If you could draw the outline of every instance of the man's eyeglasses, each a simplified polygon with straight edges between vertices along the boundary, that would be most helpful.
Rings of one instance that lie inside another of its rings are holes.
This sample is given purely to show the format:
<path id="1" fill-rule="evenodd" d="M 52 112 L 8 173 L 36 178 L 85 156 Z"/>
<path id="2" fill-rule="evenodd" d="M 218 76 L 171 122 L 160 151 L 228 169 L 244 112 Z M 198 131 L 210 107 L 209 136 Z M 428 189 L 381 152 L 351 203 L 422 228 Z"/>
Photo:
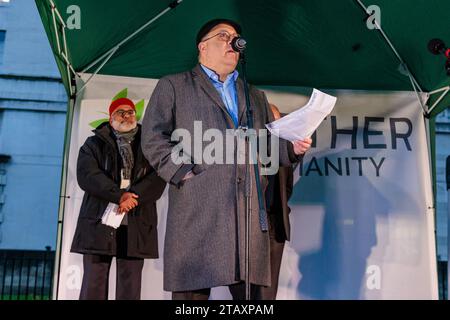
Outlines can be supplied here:
<path id="1" fill-rule="evenodd" d="M 131 116 L 135 116 L 136 113 L 135 110 L 129 110 L 127 111 L 123 110 L 119 110 L 115 112 L 114 111 L 114 115 L 116 115 L 122 117 L 122 118 L 126 116 L 124 115 L 127 115 L 131 117 Z"/>
<path id="2" fill-rule="evenodd" d="M 234 38 L 241 36 L 238 34 L 230 35 L 229 33 L 225 31 L 222 31 L 212 36 L 202 40 L 202 42 L 209 40 L 217 36 L 220 41 L 228 42 Z"/>

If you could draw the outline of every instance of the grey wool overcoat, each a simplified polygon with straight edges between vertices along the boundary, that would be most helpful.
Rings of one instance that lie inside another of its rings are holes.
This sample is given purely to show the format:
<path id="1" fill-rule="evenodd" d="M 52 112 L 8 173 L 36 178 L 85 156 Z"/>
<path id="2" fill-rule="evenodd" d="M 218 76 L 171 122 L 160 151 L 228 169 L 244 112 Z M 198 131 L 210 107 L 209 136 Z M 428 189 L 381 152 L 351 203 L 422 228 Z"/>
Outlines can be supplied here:
<path id="1" fill-rule="evenodd" d="M 171 154 L 177 142 L 170 140 L 175 129 L 184 129 L 191 134 L 194 145 L 194 121 L 201 121 L 202 131 L 214 128 L 226 135 L 226 129 L 236 128 L 219 94 L 201 67 L 197 65 L 193 70 L 182 73 L 166 76 L 160 79 L 152 95 L 143 120 L 142 150 L 145 156 L 163 179 L 170 184 L 164 251 L 164 291 L 185 291 L 233 284 L 245 279 L 244 257 L 245 253 L 245 207 L 244 188 L 245 164 L 220 164 L 214 163 L 180 164 L 173 161 Z M 252 204 L 252 215 L 250 274 L 251 283 L 262 285 L 270 285 L 269 240 L 268 232 L 262 232 L 259 223 L 257 193 L 253 191 Z M 254 87 L 250 86 L 250 101 L 254 109 L 254 125 L 256 129 L 263 129 L 265 124 L 273 120 L 265 94 Z M 280 139 L 279 146 L 280 165 L 288 166 L 300 159 L 293 152 L 291 143 Z M 236 86 L 238 94 L 239 124 L 246 124 L 245 101 L 242 79 L 238 79 Z M 180 180 L 190 169 L 197 175 L 185 181 Z M 264 189 L 268 181 L 263 175 L 261 179 Z M 203 148 L 212 142 L 202 142 Z M 237 142 L 233 151 L 236 158 Z"/>

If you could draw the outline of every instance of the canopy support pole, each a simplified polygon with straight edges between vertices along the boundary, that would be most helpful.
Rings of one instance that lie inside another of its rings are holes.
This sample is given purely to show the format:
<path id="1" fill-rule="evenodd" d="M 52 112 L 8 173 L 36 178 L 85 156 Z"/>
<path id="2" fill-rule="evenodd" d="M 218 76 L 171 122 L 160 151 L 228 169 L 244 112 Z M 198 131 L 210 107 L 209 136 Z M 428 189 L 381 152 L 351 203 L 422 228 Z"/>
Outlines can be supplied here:
<path id="1" fill-rule="evenodd" d="M 374 22 L 377 29 L 380 33 L 398 59 L 410 78 L 411 84 L 416 94 L 425 116 L 429 116 L 429 111 L 426 106 L 421 97 L 420 93 L 423 93 L 423 91 L 415 78 L 411 72 L 407 65 L 398 52 L 376 19 L 375 18 Z M 366 14 L 370 13 L 365 5 L 359 0 L 355 0 L 365 12 Z"/>
<path id="2" fill-rule="evenodd" d="M 82 70 L 82 73 L 86 73 L 89 69 L 103 60 L 101 64 L 87 80 L 82 87 L 78 90 L 77 95 L 83 91 L 86 87 L 88 83 L 95 75 L 97 75 L 104 66 L 112 57 L 116 53 L 118 49 L 154 22 L 168 12 L 178 6 L 183 0 L 175 0 L 165 9 L 157 15 L 148 21 L 138 29 L 134 32 L 128 36 L 112 48 L 95 60 Z"/>
<path id="3" fill-rule="evenodd" d="M 116 50 L 121 46 L 130 40 L 135 36 L 154 22 L 169 11 L 176 7 L 180 3 L 184 0 L 176 0 L 173 2 L 165 9 L 153 18 L 151 19 L 134 32 L 130 35 L 128 36 L 116 45 L 87 66 L 87 67 L 82 70 L 82 73 L 86 73 L 90 68 L 109 55 L 112 51 Z"/>
<path id="4" fill-rule="evenodd" d="M 70 95 L 71 96 L 73 95 L 73 91 L 71 77 L 71 73 L 75 76 L 79 76 L 73 67 L 69 60 L 68 55 L 66 36 L 65 31 L 66 25 L 54 3 L 52 0 L 49 0 L 53 21 L 54 30 L 58 49 L 58 55 L 62 58 L 66 65 L 67 71 L 68 83 Z M 58 20 L 62 35 L 63 49 L 60 42 L 59 30 L 57 21 L 56 17 Z"/>
<path id="5" fill-rule="evenodd" d="M 79 95 L 87 86 L 87 85 L 94 76 L 98 74 L 98 73 L 101 69 L 109 60 L 112 57 L 119 47 L 115 47 L 115 50 L 111 51 L 111 52 L 108 56 L 102 63 L 95 71 L 86 81 L 81 88 L 77 91 L 76 95 Z"/>
<path id="6" fill-rule="evenodd" d="M 52 300 L 58 300 L 59 298 L 60 275 L 62 258 L 62 241 L 65 207 L 67 199 L 70 199 L 70 195 L 67 194 L 67 184 L 70 144 L 72 136 L 72 127 L 74 118 L 75 106 L 76 101 L 74 96 L 69 98 L 65 128 L 65 134 L 63 150 L 63 158 L 61 171 L 60 190 L 60 195 L 58 211 L 57 239 L 56 243 L 55 258 L 55 263 L 53 272 L 52 291 Z"/>
<path id="7" fill-rule="evenodd" d="M 429 93 L 430 95 L 438 93 L 443 91 L 443 92 L 440 96 L 429 109 L 429 113 L 431 113 L 433 110 L 439 103 L 447 94 L 450 90 L 450 86 L 447 86 L 433 91 Z"/>

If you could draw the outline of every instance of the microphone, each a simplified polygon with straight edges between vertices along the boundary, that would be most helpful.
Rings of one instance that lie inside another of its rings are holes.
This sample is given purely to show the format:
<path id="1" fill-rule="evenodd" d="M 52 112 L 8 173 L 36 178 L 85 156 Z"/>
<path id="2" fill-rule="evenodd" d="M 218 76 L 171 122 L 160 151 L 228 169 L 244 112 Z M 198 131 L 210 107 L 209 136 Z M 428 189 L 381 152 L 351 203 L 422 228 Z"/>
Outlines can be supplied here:
<path id="1" fill-rule="evenodd" d="M 240 37 L 234 37 L 231 42 L 231 46 L 234 51 L 239 52 L 243 52 L 246 48 L 246 40 Z"/>
<path id="2" fill-rule="evenodd" d="M 432 53 L 436 55 L 443 54 L 447 59 L 445 65 L 445 69 L 448 76 L 450 76 L 450 48 L 446 48 L 446 46 L 442 40 L 440 39 L 435 38 L 435 39 L 430 40 L 428 44 L 428 50 Z"/>
<path id="3" fill-rule="evenodd" d="M 444 43 L 441 39 L 431 39 L 428 44 L 428 48 L 430 52 L 436 55 L 443 54 L 448 58 L 450 58 L 450 48 L 446 48 L 445 44 Z"/>

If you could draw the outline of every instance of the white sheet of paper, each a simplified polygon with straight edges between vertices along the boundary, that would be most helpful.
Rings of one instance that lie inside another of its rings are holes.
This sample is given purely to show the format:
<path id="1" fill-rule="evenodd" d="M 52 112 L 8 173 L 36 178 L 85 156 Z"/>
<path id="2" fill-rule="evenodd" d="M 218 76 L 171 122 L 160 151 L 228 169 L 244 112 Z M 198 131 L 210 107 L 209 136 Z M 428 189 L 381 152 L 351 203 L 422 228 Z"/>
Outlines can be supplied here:
<path id="1" fill-rule="evenodd" d="M 330 114 L 336 102 L 337 98 L 322 92 L 320 90 L 314 89 L 312 94 L 307 104 L 303 107 L 277 120 L 266 125 L 267 129 L 273 134 L 284 139 L 292 142 L 298 140 L 303 140 L 311 136 L 326 116 Z"/>
<path id="2" fill-rule="evenodd" d="M 113 203 L 110 202 L 105 210 L 105 211 L 102 217 L 102 224 L 104 224 L 112 227 L 116 229 L 120 226 L 123 218 L 124 218 L 125 214 L 126 213 L 119 214 L 118 211 L 119 207 L 117 204 Z"/>

